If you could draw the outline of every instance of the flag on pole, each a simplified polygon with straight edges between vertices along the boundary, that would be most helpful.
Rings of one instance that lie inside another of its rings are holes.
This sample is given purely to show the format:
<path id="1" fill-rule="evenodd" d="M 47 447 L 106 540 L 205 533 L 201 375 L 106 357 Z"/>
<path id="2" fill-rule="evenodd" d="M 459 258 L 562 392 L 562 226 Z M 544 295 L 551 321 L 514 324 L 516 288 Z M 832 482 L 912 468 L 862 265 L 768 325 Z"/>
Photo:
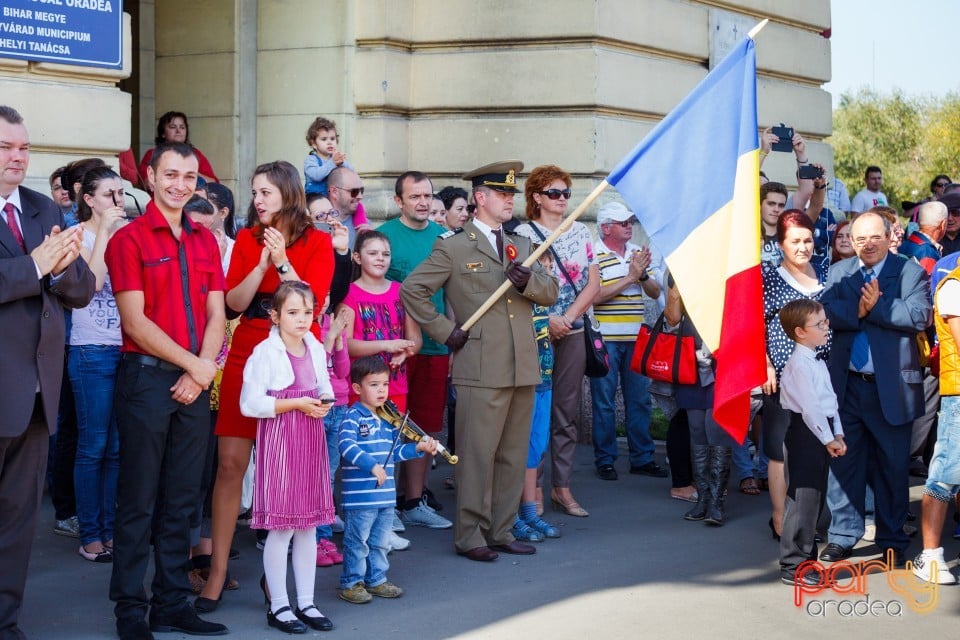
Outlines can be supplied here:
<path id="1" fill-rule="evenodd" d="M 756 94 L 756 59 L 753 39 L 747 37 L 715 69 L 625 157 L 607 178 L 634 211 L 656 248 L 662 253 L 682 295 L 686 311 L 707 346 L 713 351 L 717 364 L 714 400 L 714 419 L 740 443 L 748 431 L 750 391 L 766 381 L 764 329 L 760 261 L 759 160 Z"/>

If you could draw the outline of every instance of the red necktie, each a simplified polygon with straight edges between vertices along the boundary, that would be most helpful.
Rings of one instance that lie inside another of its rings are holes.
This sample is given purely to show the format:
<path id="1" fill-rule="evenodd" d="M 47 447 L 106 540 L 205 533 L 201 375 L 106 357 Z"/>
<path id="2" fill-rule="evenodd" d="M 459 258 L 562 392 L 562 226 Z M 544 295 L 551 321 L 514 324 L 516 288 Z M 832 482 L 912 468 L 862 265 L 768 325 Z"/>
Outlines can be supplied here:
<path id="1" fill-rule="evenodd" d="M 4 206 L 3 210 L 6 215 L 8 226 L 13 236 L 25 254 L 26 252 L 26 248 L 22 234 L 16 219 L 16 212 L 13 204 L 8 202 Z"/>

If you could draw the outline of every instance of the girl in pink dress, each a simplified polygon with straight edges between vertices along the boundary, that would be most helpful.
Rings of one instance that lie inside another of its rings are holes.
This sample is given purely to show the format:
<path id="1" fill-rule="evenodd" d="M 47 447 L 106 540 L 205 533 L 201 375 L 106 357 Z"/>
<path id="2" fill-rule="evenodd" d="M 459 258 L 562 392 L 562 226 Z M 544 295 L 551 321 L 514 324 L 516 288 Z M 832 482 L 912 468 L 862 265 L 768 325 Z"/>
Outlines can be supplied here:
<path id="1" fill-rule="evenodd" d="M 351 284 L 347 295 L 337 309 L 348 309 L 347 328 L 343 331 L 351 361 L 366 356 L 379 355 L 390 367 L 389 398 L 401 412 L 406 410 L 407 383 L 405 360 L 420 350 L 422 342 L 420 329 L 405 312 L 399 295 L 400 284 L 386 279 L 391 260 L 391 247 L 389 239 L 379 231 L 367 231 L 358 236 L 353 257 L 354 262 L 359 266 L 360 276 Z M 351 393 L 351 403 L 357 398 Z"/>
<path id="2" fill-rule="evenodd" d="M 333 624 L 314 606 L 315 561 L 316 557 L 315 527 L 333 522 L 334 510 L 323 418 L 332 406 L 335 396 L 328 377 L 326 351 L 309 330 L 315 320 L 315 299 L 308 284 L 287 280 L 279 286 L 273 297 L 270 316 L 274 326 L 267 339 L 255 347 L 244 368 L 240 404 L 242 415 L 257 418 L 255 485 L 251 528 L 269 530 L 263 553 L 265 595 L 269 593 L 268 624 L 288 633 L 304 633 L 307 626 L 320 630 L 330 630 Z M 287 550 L 292 538 L 292 562 L 297 592 L 297 606 L 291 610 L 286 587 Z"/>

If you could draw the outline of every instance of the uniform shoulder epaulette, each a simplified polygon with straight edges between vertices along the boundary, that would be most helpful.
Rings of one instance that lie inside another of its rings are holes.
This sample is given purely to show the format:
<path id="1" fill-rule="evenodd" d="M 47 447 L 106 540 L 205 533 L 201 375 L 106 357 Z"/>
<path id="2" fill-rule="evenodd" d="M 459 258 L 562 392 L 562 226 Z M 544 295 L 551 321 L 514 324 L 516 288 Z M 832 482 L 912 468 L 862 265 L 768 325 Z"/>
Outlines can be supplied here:
<path id="1" fill-rule="evenodd" d="M 504 230 L 506 235 L 514 236 L 519 237 L 525 237 L 527 236 L 523 236 L 515 231 L 516 230 Z"/>
<path id="2" fill-rule="evenodd" d="M 441 239 L 447 239 L 462 232 L 463 232 L 463 227 L 458 228 L 447 231 L 439 236 L 437 236 Z"/>

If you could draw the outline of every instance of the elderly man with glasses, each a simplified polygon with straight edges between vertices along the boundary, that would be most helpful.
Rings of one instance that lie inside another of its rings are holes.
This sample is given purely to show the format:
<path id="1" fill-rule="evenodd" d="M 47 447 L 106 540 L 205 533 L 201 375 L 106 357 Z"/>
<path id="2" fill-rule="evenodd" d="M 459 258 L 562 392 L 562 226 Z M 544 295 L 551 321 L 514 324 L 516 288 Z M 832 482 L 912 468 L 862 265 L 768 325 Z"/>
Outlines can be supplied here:
<path id="1" fill-rule="evenodd" d="M 645 295 L 655 301 L 660 295 L 660 282 L 662 274 L 652 267 L 651 249 L 631 243 L 636 217 L 620 202 L 610 202 L 600 208 L 597 215 L 599 240 L 595 248 L 595 264 L 599 266 L 601 289 L 594 301 L 594 311 L 610 357 L 610 369 L 605 377 L 590 379 L 592 395 L 593 437 L 596 470 L 601 480 L 616 480 L 618 476 L 614 464 L 618 457 L 614 400 L 618 386 L 622 389 L 625 408 L 627 441 L 629 449 L 630 473 L 665 478 L 668 473 L 654 461 L 655 446 L 649 431 L 652 406 L 649 391 L 650 380 L 630 369 L 636 337 L 644 319 Z"/>

